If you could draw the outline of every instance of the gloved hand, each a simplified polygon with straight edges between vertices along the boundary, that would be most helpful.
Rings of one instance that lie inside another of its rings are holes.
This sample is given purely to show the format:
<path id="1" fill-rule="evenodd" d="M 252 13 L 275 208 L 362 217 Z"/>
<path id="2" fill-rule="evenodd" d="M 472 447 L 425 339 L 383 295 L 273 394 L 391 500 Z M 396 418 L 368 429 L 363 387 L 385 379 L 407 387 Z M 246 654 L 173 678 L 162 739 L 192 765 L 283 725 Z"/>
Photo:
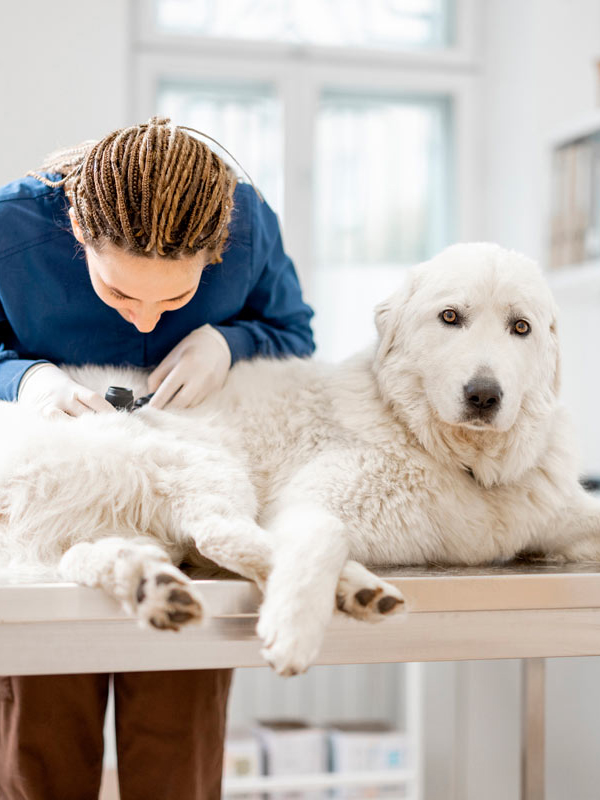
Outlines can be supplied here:
<path id="1" fill-rule="evenodd" d="M 50 363 L 34 365 L 27 370 L 21 379 L 18 394 L 18 402 L 24 405 L 37 408 L 44 415 L 49 417 L 64 414 L 75 417 L 79 416 L 86 411 L 108 412 L 116 410 L 103 397 L 69 378 L 60 368 Z"/>
<path id="2" fill-rule="evenodd" d="M 148 379 L 148 390 L 155 393 L 148 405 L 157 408 L 163 408 L 167 405 L 169 409 L 195 407 L 211 392 L 220 389 L 226 380 L 231 364 L 231 353 L 226 340 L 219 331 L 207 324 L 193 331 L 183 339 L 163 360 L 150 375 Z"/>

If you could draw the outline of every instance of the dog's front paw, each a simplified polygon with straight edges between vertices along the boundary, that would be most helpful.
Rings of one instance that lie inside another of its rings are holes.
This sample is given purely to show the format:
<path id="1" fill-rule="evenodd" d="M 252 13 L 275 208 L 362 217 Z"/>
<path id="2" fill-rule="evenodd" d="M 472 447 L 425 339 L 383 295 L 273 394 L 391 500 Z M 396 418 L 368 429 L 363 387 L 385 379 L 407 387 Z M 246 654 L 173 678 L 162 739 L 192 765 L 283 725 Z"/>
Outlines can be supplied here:
<path id="1" fill-rule="evenodd" d="M 404 599 L 400 591 L 390 584 L 384 581 L 364 567 L 356 562 L 348 561 L 341 574 L 336 591 L 336 605 L 338 610 L 362 621 L 377 622 L 405 610 Z"/>
<path id="2" fill-rule="evenodd" d="M 182 625 L 201 622 L 203 615 L 202 605 L 193 588 L 190 580 L 171 564 L 157 564 L 151 569 L 147 570 L 139 582 L 136 593 L 136 614 L 142 623 L 163 630 L 179 630 Z"/>
<path id="3" fill-rule="evenodd" d="M 268 607 L 263 606 L 257 627 L 257 634 L 264 644 L 260 654 L 278 674 L 287 677 L 305 672 L 317 657 L 323 640 L 323 627 L 307 614 L 292 615 L 272 610 Z"/>

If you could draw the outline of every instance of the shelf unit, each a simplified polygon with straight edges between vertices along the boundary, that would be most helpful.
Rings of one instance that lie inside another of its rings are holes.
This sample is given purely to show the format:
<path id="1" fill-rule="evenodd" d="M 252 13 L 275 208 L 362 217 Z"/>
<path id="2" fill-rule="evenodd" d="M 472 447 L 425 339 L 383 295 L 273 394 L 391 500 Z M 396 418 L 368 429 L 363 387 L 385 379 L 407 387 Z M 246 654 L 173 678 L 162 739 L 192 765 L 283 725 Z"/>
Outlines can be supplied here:
<path id="1" fill-rule="evenodd" d="M 225 778 L 222 795 L 233 800 L 241 795 L 262 796 L 268 797 L 273 793 L 293 792 L 294 798 L 302 798 L 306 791 L 312 798 L 315 791 L 339 789 L 356 790 L 383 787 L 398 791 L 397 797 L 408 800 L 423 800 L 423 731 L 422 724 L 423 702 L 423 663 L 409 663 L 403 666 L 397 665 L 400 696 L 395 715 L 397 725 L 407 733 L 409 767 L 379 771 L 343 772 L 327 772 L 312 774 L 284 775 L 264 775 L 240 778 Z M 290 678 L 289 685 L 293 692 L 295 687 L 302 691 L 301 685 Z M 327 673 L 319 673 L 319 680 L 328 681 Z M 235 705 L 235 684 L 230 701 Z M 250 718 L 244 722 L 250 725 L 254 720 Z M 322 713 L 327 717 L 329 710 L 325 708 Z M 247 685 L 242 688 L 247 691 Z"/>
<path id="2" fill-rule="evenodd" d="M 549 146 L 553 149 L 569 144 L 574 141 L 591 136 L 595 133 L 600 131 L 600 110 L 594 110 L 588 114 L 556 130 L 549 140 Z"/>
<path id="3" fill-rule="evenodd" d="M 552 265 L 551 272 L 574 271 L 585 278 L 587 272 L 579 266 L 600 265 L 600 110 L 597 110 L 557 131 L 549 140 L 550 172 L 550 196 L 548 226 L 548 263 Z"/>
<path id="4" fill-rule="evenodd" d="M 593 366 L 593 346 L 600 336 L 600 110 L 596 110 L 557 131 L 548 141 L 548 166 L 554 170 L 549 181 L 549 214 L 547 220 L 548 264 L 554 258 L 555 266 L 547 270 L 545 274 L 559 308 L 559 333 L 562 358 L 561 400 L 568 409 L 581 450 L 581 470 L 589 475 L 600 475 L 600 428 L 596 423 L 597 413 L 594 400 L 600 387 Z M 573 256 L 557 265 L 557 235 L 559 256 Z M 565 217 L 560 221 L 560 212 L 565 212 Z"/>
<path id="5" fill-rule="evenodd" d="M 391 787 L 405 787 L 409 788 L 414 781 L 414 772 L 410 770 L 389 770 L 385 771 L 310 774 L 295 776 L 261 776 L 253 778 L 240 778 L 224 780 L 223 793 L 224 797 L 233 797 L 241 794 L 256 793 L 266 793 L 286 791 L 298 792 L 304 790 L 327 789 L 344 787 L 349 788 L 382 786 Z M 415 793 L 404 796 L 413 798 Z"/>

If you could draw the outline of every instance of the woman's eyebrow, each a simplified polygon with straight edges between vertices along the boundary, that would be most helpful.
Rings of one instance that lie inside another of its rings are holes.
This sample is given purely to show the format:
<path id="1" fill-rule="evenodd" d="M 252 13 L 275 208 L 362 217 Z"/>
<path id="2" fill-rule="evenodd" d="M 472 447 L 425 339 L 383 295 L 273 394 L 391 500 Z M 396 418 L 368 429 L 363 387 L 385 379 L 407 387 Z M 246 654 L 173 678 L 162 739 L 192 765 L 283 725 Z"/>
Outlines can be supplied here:
<path id="1" fill-rule="evenodd" d="M 138 301 L 140 299 L 129 296 L 125 294 L 115 287 L 105 284 L 112 292 L 119 295 L 125 299 L 130 299 Z M 172 302 L 181 299 L 194 290 L 195 287 L 192 288 L 179 295 L 176 297 L 171 298 L 158 302 Z"/>

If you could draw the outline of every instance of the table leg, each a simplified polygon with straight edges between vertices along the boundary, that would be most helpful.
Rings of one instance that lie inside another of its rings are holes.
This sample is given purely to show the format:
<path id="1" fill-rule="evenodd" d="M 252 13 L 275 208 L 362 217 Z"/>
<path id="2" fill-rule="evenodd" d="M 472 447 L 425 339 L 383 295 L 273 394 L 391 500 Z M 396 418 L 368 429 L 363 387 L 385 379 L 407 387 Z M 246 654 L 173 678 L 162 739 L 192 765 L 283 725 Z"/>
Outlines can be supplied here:
<path id="1" fill-rule="evenodd" d="M 545 658 L 530 658 L 521 660 L 522 667 L 521 746 L 521 800 L 544 800 L 545 791 Z"/>

